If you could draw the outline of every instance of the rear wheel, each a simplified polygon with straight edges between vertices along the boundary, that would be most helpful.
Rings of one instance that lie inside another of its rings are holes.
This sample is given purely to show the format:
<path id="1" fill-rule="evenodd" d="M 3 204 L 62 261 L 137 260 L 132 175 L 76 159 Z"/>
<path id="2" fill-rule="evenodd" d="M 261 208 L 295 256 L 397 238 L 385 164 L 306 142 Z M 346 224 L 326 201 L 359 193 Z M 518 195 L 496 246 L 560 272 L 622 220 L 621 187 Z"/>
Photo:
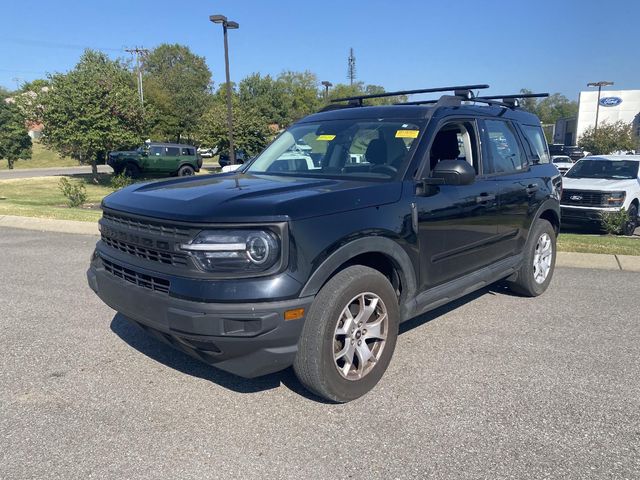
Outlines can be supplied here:
<path id="1" fill-rule="evenodd" d="M 555 266 L 556 254 L 556 232 L 552 225 L 546 220 L 538 218 L 533 227 L 524 252 L 523 263 L 518 272 L 516 280 L 507 283 L 510 289 L 516 293 L 526 296 L 533 297 L 542 294 L 547 288 L 552 278 Z"/>
<path id="2" fill-rule="evenodd" d="M 372 268 L 361 266 L 352 266 L 336 274 L 319 292 L 310 309 L 298 345 L 298 351 L 294 364 L 295 372 L 302 383 L 310 390 L 320 396 L 336 402 L 348 402 L 365 394 L 377 384 L 389 365 L 397 339 L 399 319 L 398 302 L 395 291 L 385 276 Z"/>
<path id="3" fill-rule="evenodd" d="M 635 204 L 631 204 L 628 211 L 628 220 L 624 227 L 623 232 L 624 235 L 633 235 L 635 230 L 638 226 L 638 206 Z"/>
<path id="4" fill-rule="evenodd" d="M 190 165 L 184 165 L 179 168 L 178 172 L 178 176 L 190 176 L 194 175 L 195 171 L 195 169 Z"/>

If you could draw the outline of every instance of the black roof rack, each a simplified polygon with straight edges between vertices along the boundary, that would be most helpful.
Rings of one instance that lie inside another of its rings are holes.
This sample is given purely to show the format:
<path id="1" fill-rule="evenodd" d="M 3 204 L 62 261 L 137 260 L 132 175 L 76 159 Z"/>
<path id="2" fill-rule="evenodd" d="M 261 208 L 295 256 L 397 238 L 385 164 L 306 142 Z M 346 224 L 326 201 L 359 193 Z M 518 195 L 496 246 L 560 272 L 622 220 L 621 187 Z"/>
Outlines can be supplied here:
<path id="1" fill-rule="evenodd" d="M 486 84 L 477 84 L 475 85 L 469 85 L 442 87 L 399 91 L 391 92 L 387 92 L 376 94 L 364 95 L 340 98 L 331 100 L 332 103 L 347 101 L 349 102 L 349 106 L 363 106 L 363 100 L 376 98 L 380 98 L 404 95 L 408 95 L 425 93 L 446 92 L 451 91 L 455 92 L 455 96 L 464 97 L 470 99 L 474 97 L 472 90 L 477 89 L 485 89 L 490 87 Z"/>
<path id="2" fill-rule="evenodd" d="M 519 107 L 519 100 L 525 98 L 545 98 L 549 96 L 549 93 L 531 93 L 529 94 L 523 94 L 501 95 L 483 96 L 475 98 L 474 100 L 481 101 L 485 101 L 498 100 L 503 104 L 510 107 Z"/>
<path id="3" fill-rule="evenodd" d="M 498 105 L 513 108 L 520 106 L 518 100 L 525 98 L 545 98 L 550 95 L 547 93 L 533 93 L 529 94 L 497 95 L 473 97 L 472 98 L 464 97 L 459 100 L 486 103 L 490 105 Z M 398 103 L 398 105 L 416 105 L 435 104 L 439 102 L 438 98 L 437 99 L 423 100 L 408 102 Z"/>

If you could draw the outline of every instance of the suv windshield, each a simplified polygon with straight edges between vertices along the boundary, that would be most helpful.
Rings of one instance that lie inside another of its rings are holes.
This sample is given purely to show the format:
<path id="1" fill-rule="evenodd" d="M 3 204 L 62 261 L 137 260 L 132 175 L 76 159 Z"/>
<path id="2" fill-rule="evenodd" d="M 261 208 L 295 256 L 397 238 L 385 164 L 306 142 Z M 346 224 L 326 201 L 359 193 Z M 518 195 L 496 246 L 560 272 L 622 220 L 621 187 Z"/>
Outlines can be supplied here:
<path id="1" fill-rule="evenodd" d="M 422 124 L 399 120 L 355 119 L 299 124 L 291 127 L 281 135 L 250 164 L 245 171 L 252 173 L 261 173 L 351 177 L 360 177 L 385 180 L 393 179 L 405 164 L 420 132 Z"/>
<path id="2" fill-rule="evenodd" d="M 577 162 L 566 175 L 567 178 L 592 178 L 615 179 L 634 179 L 638 177 L 638 168 L 640 162 L 636 161 L 616 161 L 606 160 L 584 159 Z"/>

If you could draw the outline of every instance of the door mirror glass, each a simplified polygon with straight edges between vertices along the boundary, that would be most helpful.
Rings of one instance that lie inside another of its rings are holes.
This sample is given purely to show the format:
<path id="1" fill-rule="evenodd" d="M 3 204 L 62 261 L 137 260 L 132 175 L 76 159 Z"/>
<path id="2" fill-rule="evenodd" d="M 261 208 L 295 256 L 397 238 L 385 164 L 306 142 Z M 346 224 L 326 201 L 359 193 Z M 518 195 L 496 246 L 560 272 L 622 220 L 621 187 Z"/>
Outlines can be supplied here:
<path id="1" fill-rule="evenodd" d="M 467 185 L 473 183 L 475 180 L 475 172 L 474 167 L 464 160 L 442 160 L 437 163 L 431 174 L 431 179 L 441 179 L 443 184 L 450 185 Z"/>

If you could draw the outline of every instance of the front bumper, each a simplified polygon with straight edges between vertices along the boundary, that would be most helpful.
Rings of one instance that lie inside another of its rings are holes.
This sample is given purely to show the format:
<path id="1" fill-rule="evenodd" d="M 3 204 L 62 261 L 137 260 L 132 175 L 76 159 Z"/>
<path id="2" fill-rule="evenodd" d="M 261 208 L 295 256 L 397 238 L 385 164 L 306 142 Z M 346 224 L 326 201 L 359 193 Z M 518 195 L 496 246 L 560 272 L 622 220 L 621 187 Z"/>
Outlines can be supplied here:
<path id="1" fill-rule="evenodd" d="M 594 207 L 570 207 L 561 205 L 561 217 L 563 223 L 601 223 L 601 212 L 618 212 L 622 207 L 604 207 L 600 208 Z"/>
<path id="2" fill-rule="evenodd" d="M 167 293 L 132 283 L 131 277 L 118 277 L 106 270 L 99 256 L 93 260 L 87 274 L 88 284 L 106 304 L 138 324 L 155 337 L 202 361 L 239 376 L 250 378 L 282 370 L 292 364 L 297 351 L 297 343 L 305 319 L 284 321 L 284 311 L 303 308 L 306 315 L 314 298 L 309 297 L 273 302 L 237 303 L 212 303 L 192 301 L 174 297 Z"/>

